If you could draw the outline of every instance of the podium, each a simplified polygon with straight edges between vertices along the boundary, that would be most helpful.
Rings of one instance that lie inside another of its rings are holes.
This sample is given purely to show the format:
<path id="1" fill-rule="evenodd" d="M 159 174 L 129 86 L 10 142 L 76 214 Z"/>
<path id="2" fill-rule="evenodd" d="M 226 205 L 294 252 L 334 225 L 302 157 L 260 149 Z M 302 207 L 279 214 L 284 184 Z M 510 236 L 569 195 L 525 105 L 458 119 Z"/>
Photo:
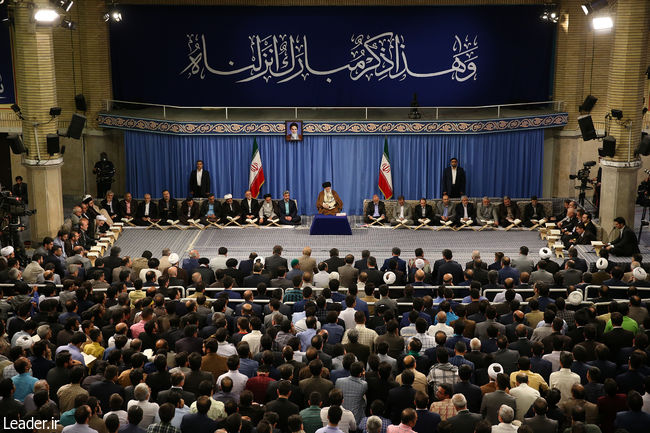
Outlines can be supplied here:
<path id="1" fill-rule="evenodd" d="M 352 234 L 350 225 L 346 216 L 323 215 L 319 214 L 314 217 L 310 230 L 310 235 L 350 235 Z"/>

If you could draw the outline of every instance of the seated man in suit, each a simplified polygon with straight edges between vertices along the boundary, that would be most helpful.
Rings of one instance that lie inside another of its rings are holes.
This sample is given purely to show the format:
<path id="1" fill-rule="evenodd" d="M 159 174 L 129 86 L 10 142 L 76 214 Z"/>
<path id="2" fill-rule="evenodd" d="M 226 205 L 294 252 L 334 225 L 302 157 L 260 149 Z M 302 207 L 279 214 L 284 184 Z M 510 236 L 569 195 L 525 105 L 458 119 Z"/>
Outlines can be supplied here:
<path id="1" fill-rule="evenodd" d="M 533 220 L 539 221 L 545 217 L 545 211 L 543 206 L 538 201 L 537 196 L 531 196 L 531 202 L 525 205 L 524 212 L 523 225 L 527 227 L 531 227 L 537 222 L 533 222 Z"/>
<path id="2" fill-rule="evenodd" d="M 455 221 L 456 217 L 455 210 L 447 194 L 443 194 L 441 201 L 437 203 L 436 207 L 435 216 L 435 223 L 438 225 L 442 225 L 449 221 Z"/>
<path id="3" fill-rule="evenodd" d="M 291 225 L 299 225 L 301 221 L 301 218 L 298 214 L 297 207 L 295 201 L 290 198 L 290 192 L 286 189 L 283 194 L 283 200 L 277 202 L 276 211 L 280 218 L 280 224 Z"/>
<path id="4" fill-rule="evenodd" d="M 179 218 L 181 224 L 187 225 L 189 219 L 198 220 L 200 215 L 200 209 L 198 203 L 194 201 L 193 197 L 188 196 L 181 206 Z"/>
<path id="5" fill-rule="evenodd" d="M 224 223 L 230 222 L 229 221 L 228 217 L 234 218 L 240 216 L 240 209 L 238 201 L 233 201 L 232 194 L 224 194 L 225 203 L 222 204 L 221 209 L 221 222 Z"/>
<path id="6" fill-rule="evenodd" d="M 595 236 L 592 232 L 585 230 L 585 226 L 581 221 L 576 227 L 576 231 L 577 237 L 571 238 L 568 241 L 568 245 L 565 245 L 568 247 L 572 245 L 591 245 L 591 242 L 596 240 Z"/>
<path id="7" fill-rule="evenodd" d="M 200 208 L 200 215 L 203 225 L 207 224 L 211 222 L 218 222 L 221 212 L 220 203 L 216 201 L 215 197 L 213 193 L 208 193 L 208 199 L 202 202 Z"/>
<path id="8" fill-rule="evenodd" d="M 511 200 L 509 196 L 504 196 L 503 201 L 498 207 L 498 213 L 499 223 L 502 227 L 506 227 L 512 224 L 516 219 L 520 219 L 520 211 L 518 206 L 515 202 Z"/>
<path id="9" fill-rule="evenodd" d="M 137 201 L 132 198 L 132 194 L 128 191 L 124 196 L 124 200 L 120 201 L 119 211 L 119 215 L 124 218 L 134 218 L 137 212 L 138 206 Z"/>
<path id="10" fill-rule="evenodd" d="M 134 222 L 137 225 L 142 226 L 146 226 L 150 225 L 152 221 L 158 221 L 158 211 L 157 207 L 155 203 L 151 201 L 151 195 L 147 193 L 144 196 L 144 202 L 139 203 L 136 214 Z"/>
<path id="11" fill-rule="evenodd" d="M 494 227 L 498 226 L 498 216 L 497 209 L 490 201 L 489 197 L 483 197 L 481 203 L 478 204 L 477 209 L 477 220 L 481 225 L 485 225 L 489 221 L 493 221 Z"/>
<path id="12" fill-rule="evenodd" d="M 405 203 L 404 195 L 400 195 L 398 198 L 398 203 L 393 209 L 393 213 L 390 220 L 392 225 L 396 225 L 400 222 L 408 226 L 413 224 L 412 210 L 410 206 Z"/>
<path id="13" fill-rule="evenodd" d="M 240 203 L 241 214 L 241 218 L 245 221 L 248 219 L 253 220 L 257 220 L 260 206 L 258 200 L 252 197 L 252 192 L 248 189 L 245 193 L 245 197 Z"/>
<path id="14" fill-rule="evenodd" d="M 426 220 L 430 220 L 425 224 L 430 225 L 434 225 L 434 215 L 432 206 L 427 203 L 425 198 L 421 198 L 418 205 L 414 206 L 413 217 L 414 221 L 420 224 L 425 223 Z"/>
<path id="15" fill-rule="evenodd" d="M 342 201 L 336 191 L 332 190 L 331 182 L 327 181 L 322 184 L 323 190 L 319 193 L 316 206 L 320 214 L 331 215 L 335 215 L 341 212 L 343 204 Z"/>
<path id="16" fill-rule="evenodd" d="M 159 217 L 162 225 L 167 224 L 167 219 L 175 220 L 178 218 L 178 214 L 177 201 L 171 197 L 170 193 L 167 189 L 162 192 L 162 197 L 159 201 L 158 206 Z"/>
<path id="17" fill-rule="evenodd" d="M 379 196 L 376 194 L 374 194 L 370 203 L 366 206 L 365 213 L 364 221 L 367 223 L 371 223 L 381 218 L 380 222 L 385 223 L 387 222 L 386 212 L 384 203 L 379 200 Z"/>
<path id="18" fill-rule="evenodd" d="M 455 209 L 456 225 L 461 225 L 470 220 L 472 221 L 471 225 L 474 225 L 476 221 L 476 212 L 473 203 L 469 202 L 468 196 L 461 196 L 461 203 L 456 204 Z"/>
<path id="19" fill-rule="evenodd" d="M 639 250 L 636 236 L 632 229 L 626 226 L 626 220 L 622 217 L 616 217 L 614 220 L 615 227 L 619 230 L 620 234 L 617 238 L 612 240 L 606 248 L 612 254 L 618 256 L 631 256 L 634 254 L 639 253 Z"/>

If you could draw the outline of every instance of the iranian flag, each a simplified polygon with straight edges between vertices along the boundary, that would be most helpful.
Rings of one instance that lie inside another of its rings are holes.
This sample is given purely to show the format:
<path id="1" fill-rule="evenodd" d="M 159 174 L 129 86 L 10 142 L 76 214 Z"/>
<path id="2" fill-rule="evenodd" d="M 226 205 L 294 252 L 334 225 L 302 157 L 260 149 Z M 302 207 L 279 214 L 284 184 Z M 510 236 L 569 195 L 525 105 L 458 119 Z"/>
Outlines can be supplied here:
<path id="1" fill-rule="evenodd" d="M 258 146 L 256 139 L 254 139 L 252 156 L 249 171 L 249 188 L 254 198 L 258 197 L 260 190 L 265 181 L 261 158 Z"/>
<path id="2" fill-rule="evenodd" d="M 390 199 L 393 195 L 393 189 L 391 167 L 389 156 L 388 145 L 387 138 L 385 138 L 384 149 L 380 165 L 379 174 L 378 186 L 380 190 L 383 194 L 386 199 Z"/>

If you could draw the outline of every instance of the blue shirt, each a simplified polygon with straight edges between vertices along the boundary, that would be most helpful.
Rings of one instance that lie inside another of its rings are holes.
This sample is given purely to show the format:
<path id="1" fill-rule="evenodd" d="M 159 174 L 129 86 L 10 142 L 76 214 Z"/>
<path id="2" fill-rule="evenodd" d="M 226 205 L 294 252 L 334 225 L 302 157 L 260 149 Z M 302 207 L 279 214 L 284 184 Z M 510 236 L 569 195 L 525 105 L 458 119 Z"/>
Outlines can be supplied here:
<path id="1" fill-rule="evenodd" d="M 328 338 L 327 340 L 328 344 L 337 344 L 342 341 L 342 337 L 344 333 L 344 328 L 336 323 L 326 323 L 321 327 L 328 332 Z"/>
<path id="2" fill-rule="evenodd" d="M 316 429 L 316 433 L 343 433 L 342 430 L 337 427 L 333 427 L 328 425 L 326 426 L 321 428 L 317 430 Z"/>
<path id="3" fill-rule="evenodd" d="M 305 331 L 301 332 L 297 334 L 297 336 L 300 340 L 301 347 L 302 351 L 306 351 L 311 345 L 311 341 L 312 337 L 316 335 L 316 330 L 314 329 L 308 329 Z M 329 341 L 329 334 L 328 336 L 328 343 Z"/>
<path id="4" fill-rule="evenodd" d="M 33 392 L 34 384 L 39 380 L 28 373 L 22 373 L 11 378 L 14 384 L 15 388 L 14 398 L 22 403 L 27 395 Z"/>
<path id="5" fill-rule="evenodd" d="M 289 215 L 290 211 L 289 210 L 289 202 L 287 201 L 284 202 L 285 210 L 285 214 Z"/>
<path id="6" fill-rule="evenodd" d="M 245 358 L 240 358 L 240 363 L 239 372 L 245 375 L 250 378 L 251 378 L 257 375 L 257 370 L 259 367 L 259 363 L 253 359 Z"/>
<path id="7" fill-rule="evenodd" d="M 85 366 L 85 362 L 81 353 L 81 352 L 78 347 L 70 343 L 70 344 L 63 346 L 59 346 L 56 350 L 56 354 L 60 353 L 62 351 L 69 351 L 71 356 L 71 359 L 79 361 Z"/>

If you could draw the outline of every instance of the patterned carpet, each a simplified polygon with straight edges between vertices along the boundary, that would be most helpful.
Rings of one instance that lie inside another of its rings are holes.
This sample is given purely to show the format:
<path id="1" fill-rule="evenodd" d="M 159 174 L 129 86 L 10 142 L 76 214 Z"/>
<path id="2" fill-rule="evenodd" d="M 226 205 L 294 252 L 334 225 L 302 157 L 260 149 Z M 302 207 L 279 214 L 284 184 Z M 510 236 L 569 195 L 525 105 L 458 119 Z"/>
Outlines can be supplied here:
<path id="1" fill-rule="evenodd" d="M 284 249 L 283 255 L 289 259 L 300 256 L 303 246 L 312 247 L 312 256 L 318 261 L 329 258 L 329 250 L 334 247 L 339 248 L 341 257 L 350 252 L 359 258 L 362 249 L 369 249 L 379 262 L 390 256 L 392 247 L 400 247 L 404 258 L 414 257 L 413 250 L 419 247 L 424 249 L 426 258 L 435 259 L 441 258 L 441 251 L 445 248 L 449 248 L 453 251 L 455 260 L 463 264 L 470 259 L 472 250 L 480 250 L 485 262 L 492 263 L 494 252 L 501 251 L 510 256 L 516 255 L 522 245 L 528 246 L 531 252 L 531 258 L 537 259 L 539 249 L 545 245 L 536 232 L 522 231 L 488 231 L 476 232 L 464 231 L 454 232 L 447 230 L 436 232 L 431 231 L 393 230 L 385 228 L 352 228 L 352 236 L 310 236 L 308 228 L 304 226 L 299 228 L 283 228 L 243 229 L 235 228 L 179 231 L 175 230 L 160 231 L 131 228 L 125 229 L 116 244 L 122 248 L 122 254 L 138 258 L 144 250 L 151 250 L 155 257 L 160 257 L 163 248 L 168 247 L 183 258 L 191 248 L 196 248 L 202 256 L 211 257 L 217 256 L 218 247 L 225 246 L 229 251 L 228 255 L 239 260 L 246 259 L 251 251 L 255 251 L 262 257 L 270 256 L 274 244 L 282 245 Z"/>

